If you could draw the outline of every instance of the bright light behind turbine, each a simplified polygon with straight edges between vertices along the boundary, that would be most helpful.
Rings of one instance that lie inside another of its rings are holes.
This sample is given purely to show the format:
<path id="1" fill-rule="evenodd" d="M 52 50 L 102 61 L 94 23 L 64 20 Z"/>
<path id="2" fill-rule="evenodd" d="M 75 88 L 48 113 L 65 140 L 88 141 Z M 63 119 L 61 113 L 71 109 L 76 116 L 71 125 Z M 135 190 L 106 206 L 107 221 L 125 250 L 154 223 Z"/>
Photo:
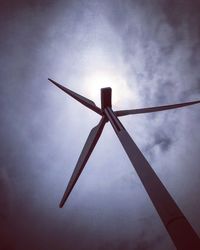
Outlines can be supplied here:
<path id="1" fill-rule="evenodd" d="M 84 82 L 88 97 L 92 100 L 99 106 L 100 106 L 100 89 L 106 87 L 111 87 L 112 89 L 112 103 L 114 108 L 119 108 L 120 105 L 124 99 L 129 100 L 133 95 L 124 78 L 118 72 L 114 72 L 110 70 L 99 70 L 85 77 Z"/>

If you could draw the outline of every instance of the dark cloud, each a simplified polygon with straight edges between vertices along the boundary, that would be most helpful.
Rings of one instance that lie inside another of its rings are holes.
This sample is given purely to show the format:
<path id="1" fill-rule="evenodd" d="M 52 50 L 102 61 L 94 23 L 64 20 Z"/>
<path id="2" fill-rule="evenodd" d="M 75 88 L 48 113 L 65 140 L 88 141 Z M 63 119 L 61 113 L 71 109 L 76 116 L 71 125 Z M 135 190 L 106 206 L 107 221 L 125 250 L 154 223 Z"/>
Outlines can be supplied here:
<path id="1" fill-rule="evenodd" d="M 159 147 L 160 149 L 163 153 L 167 151 L 171 147 L 173 142 L 173 138 L 170 137 L 170 135 L 168 135 L 162 130 L 160 130 L 160 131 L 154 134 L 154 136 L 152 144 L 148 145 L 146 148 L 146 149 L 148 152 L 148 153 L 152 152 L 154 146 L 155 147 Z"/>
<path id="2" fill-rule="evenodd" d="M 115 83 L 121 95 L 117 105 L 121 109 L 159 105 L 199 99 L 199 40 L 200 36 L 199 27 L 199 1 L 127 1 L 25 1 L 1 1 L 1 28 L 0 89 L 0 118 L 1 122 L 0 133 L 1 146 L 0 155 L 0 232 L 4 239 L 0 244 L 1 249 L 115 249 L 174 249 L 173 245 L 114 133 L 108 124 L 64 209 L 58 209 L 58 204 L 75 165 L 76 161 L 91 128 L 97 124 L 99 117 L 78 104 L 48 82 L 46 78 L 51 77 L 83 95 L 96 98 L 88 89 L 87 81 L 91 81 L 89 88 L 95 87 L 99 88 L 93 77 L 89 78 L 96 71 L 115 75 Z M 199 123 L 199 106 L 180 110 L 122 118 L 124 124 L 184 213 L 198 233 L 200 232 L 200 219 L 198 213 L 200 204 L 199 193 L 199 154 L 200 146 Z"/>

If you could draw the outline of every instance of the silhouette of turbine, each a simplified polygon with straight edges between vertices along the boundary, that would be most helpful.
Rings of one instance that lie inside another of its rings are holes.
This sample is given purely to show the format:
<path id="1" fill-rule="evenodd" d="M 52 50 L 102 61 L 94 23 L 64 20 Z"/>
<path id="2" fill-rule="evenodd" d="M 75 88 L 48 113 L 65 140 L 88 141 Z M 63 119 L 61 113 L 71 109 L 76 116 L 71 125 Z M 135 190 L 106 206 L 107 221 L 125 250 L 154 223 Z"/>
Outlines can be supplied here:
<path id="1" fill-rule="evenodd" d="M 155 112 L 178 108 L 179 108 L 200 103 L 200 100 L 177 104 L 129 110 L 123 110 L 114 112 L 112 109 L 111 94 L 111 88 L 101 88 L 101 109 L 96 106 L 94 102 L 70 90 L 51 79 L 47 79 L 50 81 L 66 93 L 90 109 L 103 116 L 97 126 L 92 129 L 87 139 L 76 165 L 60 204 L 62 208 L 80 175 L 99 138 L 106 122 L 110 121 L 121 143 L 140 179 L 163 223 L 171 238 L 174 244 L 178 250 L 196 250 L 200 249 L 200 239 L 167 190 L 158 177 L 140 150 L 134 142 L 122 124 L 117 117 L 133 114 L 137 114 Z"/>

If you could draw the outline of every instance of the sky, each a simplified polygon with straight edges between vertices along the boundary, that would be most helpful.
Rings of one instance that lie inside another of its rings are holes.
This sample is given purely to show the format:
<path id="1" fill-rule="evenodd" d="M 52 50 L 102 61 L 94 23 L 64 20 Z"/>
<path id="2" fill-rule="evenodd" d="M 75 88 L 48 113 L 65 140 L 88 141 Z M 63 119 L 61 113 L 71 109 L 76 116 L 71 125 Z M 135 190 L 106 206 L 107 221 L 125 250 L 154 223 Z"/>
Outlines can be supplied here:
<path id="1" fill-rule="evenodd" d="M 106 124 L 102 135 L 75 187 L 62 210 L 58 206 L 83 146 L 90 131 L 100 121 L 100 116 L 81 105 L 46 80 L 50 78 L 91 99 L 100 106 L 100 88 L 110 86 L 113 92 L 113 110 L 129 109 L 182 102 L 200 99 L 200 1 L 148 0 L 69 1 L 31 0 L 1 0 L 0 19 L 1 36 L 0 49 L 0 122 L 0 220 L 1 250 L 56 250 L 83 250 L 87 249 L 100 250 L 138 249 L 143 250 L 171 250 L 175 248 L 162 223 L 116 136 L 110 124 Z M 200 202 L 200 132 L 200 105 L 159 113 L 130 116 L 120 118 L 126 128 L 199 236 L 200 234 L 200 218 L 199 214 Z"/>

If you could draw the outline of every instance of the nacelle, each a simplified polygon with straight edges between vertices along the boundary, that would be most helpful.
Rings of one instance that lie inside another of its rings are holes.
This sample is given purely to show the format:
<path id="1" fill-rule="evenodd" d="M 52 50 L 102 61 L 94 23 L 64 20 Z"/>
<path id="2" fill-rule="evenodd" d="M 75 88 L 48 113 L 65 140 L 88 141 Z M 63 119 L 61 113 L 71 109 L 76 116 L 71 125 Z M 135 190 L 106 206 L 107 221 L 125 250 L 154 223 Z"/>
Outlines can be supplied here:
<path id="1" fill-rule="evenodd" d="M 112 107 L 112 103 L 111 99 L 112 93 L 112 89 L 109 87 L 105 87 L 107 88 L 102 88 L 101 91 L 101 107 L 103 111 L 106 107 Z"/>

